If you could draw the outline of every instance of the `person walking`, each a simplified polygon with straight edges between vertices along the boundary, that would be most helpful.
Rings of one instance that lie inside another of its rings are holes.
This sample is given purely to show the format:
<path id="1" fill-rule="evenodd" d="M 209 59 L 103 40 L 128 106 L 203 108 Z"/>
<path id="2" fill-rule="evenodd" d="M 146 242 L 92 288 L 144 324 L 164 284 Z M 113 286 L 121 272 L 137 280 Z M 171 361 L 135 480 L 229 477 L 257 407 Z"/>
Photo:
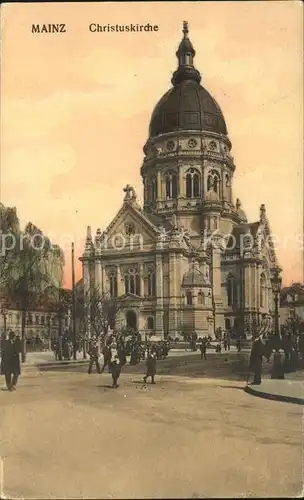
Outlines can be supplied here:
<path id="1" fill-rule="evenodd" d="M 147 367 L 147 372 L 145 376 L 143 378 L 144 382 L 146 383 L 148 377 L 151 377 L 151 383 L 154 384 L 155 384 L 155 382 L 154 378 L 156 374 L 156 363 L 157 361 L 156 354 L 154 351 L 149 353 L 148 354 L 146 365 Z"/>
<path id="2" fill-rule="evenodd" d="M 253 385 L 260 385 L 261 383 L 262 369 L 262 363 L 263 351 L 264 347 L 260 336 L 254 340 L 251 351 L 250 356 L 250 361 L 249 368 L 254 374 L 254 378 L 252 384 Z"/>
<path id="3" fill-rule="evenodd" d="M 205 336 L 202 340 L 201 345 L 200 343 L 201 359 L 205 359 L 206 361 L 207 357 L 206 358 L 207 341 L 208 341 L 206 337 Z"/>
<path id="4" fill-rule="evenodd" d="M 110 373 L 110 365 L 112 357 L 111 345 L 105 345 L 103 348 L 102 353 L 104 357 L 104 363 L 101 371 L 102 374 L 107 366 L 108 367 Z"/>
<path id="5" fill-rule="evenodd" d="M 285 378 L 282 357 L 281 352 L 282 354 L 282 352 L 277 345 L 273 353 L 273 362 L 271 375 L 271 379 L 283 379 Z"/>
<path id="6" fill-rule="evenodd" d="M 5 339 L 2 344 L 1 359 L 1 375 L 5 376 L 6 385 L 8 390 L 12 391 L 16 390 L 18 379 L 21 373 L 20 360 L 21 347 L 21 343 L 16 338 L 14 332 L 11 331 L 9 334 L 8 339 Z"/>
<path id="7" fill-rule="evenodd" d="M 88 353 L 90 357 L 90 361 L 88 370 L 88 374 L 91 374 L 94 363 L 95 363 L 97 373 L 101 374 L 101 368 L 99 362 L 99 352 L 98 341 L 96 337 L 93 337 L 90 342 L 89 344 Z"/>
<path id="8" fill-rule="evenodd" d="M 113 388 L 118 388 L 118 382 L 121 372 L 121 363 L 120 363 L 118 355 L 115 355 L 113 362 L 110 363 L 110 370 L 112 377 L 113 384 L 112 385 Z"/>

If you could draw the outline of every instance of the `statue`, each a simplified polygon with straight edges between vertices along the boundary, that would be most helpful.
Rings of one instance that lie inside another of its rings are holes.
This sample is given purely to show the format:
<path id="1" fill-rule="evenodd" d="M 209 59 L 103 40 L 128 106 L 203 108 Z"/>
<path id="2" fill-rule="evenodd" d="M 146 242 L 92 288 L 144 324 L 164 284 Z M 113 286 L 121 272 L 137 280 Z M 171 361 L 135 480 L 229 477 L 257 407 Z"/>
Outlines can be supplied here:
<path id="1" fill-rule="evenodd" d="M 204 275 L 205 279 L 207 283 L 210 283 L 210 272 L 209 267 L 210 266 L 206 265 Z"/>
<path id="2" fill-rule="evenodd" d="M 158 229 L 158 235 L 157 237 L 159 241 L 165 241 L 167 238 L 167 232 L 165 228 L 161 225 L 160 225 Z"/>
<path id="3" fill-rule="evenodd" d="M 131 185 L 127 184 L 125 188 L 123 190 L 126 194 L 125 193 L 124 201 L 131 201 L 136 200 L 136 196 L 134 188 Z"/>
<path id="4" fill-rule="evenodd" d="M 172 217 L 172 224 L 174 228 L 174 229 L 178 227 L 177 222 L 176 214 L 173 214 Z"/>

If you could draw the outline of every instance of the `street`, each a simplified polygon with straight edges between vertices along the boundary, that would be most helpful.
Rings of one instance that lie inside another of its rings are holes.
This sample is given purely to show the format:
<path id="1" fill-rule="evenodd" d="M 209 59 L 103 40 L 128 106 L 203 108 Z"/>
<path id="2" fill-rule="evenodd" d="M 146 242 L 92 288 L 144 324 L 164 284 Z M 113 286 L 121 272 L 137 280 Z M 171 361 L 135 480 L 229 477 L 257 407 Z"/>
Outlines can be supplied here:
<path id="1" fill-rule="evenodd" d="M 19 497 L 32 498 L 98 498 L 229 497 L 259 496 L 280 497 L 298 495 L 302 488 L 302 407 L 295 405 L 271 401 L 253 397 L 243 391 L 244 381 L 165 375 L 158 376 L 156 386 L 143 385 L 141 374 L 122 374 L 120 387 L 116 390 L 110 388 L 111 378 L 109 374 L 90 376 L 83 372 L 42 372 L 32 370 L 22 376 L 16 393 L 0 391 L 1 451 L 3 462 L 3 492 L 7 498 Z"/>

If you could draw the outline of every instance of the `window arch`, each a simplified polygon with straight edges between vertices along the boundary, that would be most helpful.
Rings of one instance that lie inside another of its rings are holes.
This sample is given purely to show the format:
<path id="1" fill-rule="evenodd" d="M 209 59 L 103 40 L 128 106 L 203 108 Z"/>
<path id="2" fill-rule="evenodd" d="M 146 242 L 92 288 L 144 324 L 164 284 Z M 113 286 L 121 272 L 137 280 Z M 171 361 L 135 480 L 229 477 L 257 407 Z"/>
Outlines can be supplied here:
<path id="1" fill-rule="evenodd" d="M 149 330 L 153 330 L 154 328 L 154 318 L 152 317 L 148 317 L 147 320 L 147 329 Z"/>
<path id="2" fill-rule="evenodd" d="M 198 172 L 194 169 L 191 168 L 191 169 L 187 171 L 186 176 L 186 197 L 199 197 L 200 195 L 200 176 Z"/>
<path id="3" fill-rule="evenodd" d="M 220 177 L 219 173 L 215 170 L 211 170 L 208 176 L 207 181 L 207 190 L 213 189 L 217 194 L 219 194 L 220 184 Z"/>
<path id="4" fill-rule="evenodd" d="M 167 173 L 165 177 L 166 195 L 166 199 L 173 199 L 177 198 L 177 175 L 174 173 Z"/>
<path id="5" fill-rule="evenodd" d="M 262 308 L 266 307 L 266 301 L 267 287 L 266 278 L 264 273 L 262 273 L 260 277 L 260 307 Z"/>
<path id="6" fill-rule="evenodd" d="M 156 275 L 154 270 L 149 270 L 148 275 L 148 296 L 156 296 Z"/>
<path id="7" fill-rule="evenodd" d="M 198 294 L 198 303 L 201 305 L 205 305 L 205 296 L 203 292 L 201 290 Z"/>
<path id="8" fill-rule="evenodd" d="M 129 268 L 126 272 L 124 276 L 125 288 L 125 293 L 131 293 L 136 295 L 140 295 L 140 282 L 138 270 L 134 268 Z"/>
<path id="9" fill-rule="evenodd" d="M 158 197 L 157 186 L 157 181 L 156 177 L 153 177 L 151 181 L 151 201 L 156 201 L 157 197 Z"/>
<path id="10" fill-rule="evenodd" d="M 116 297 L 117 295 L 117 277 L 115 273 L 114 272 L 109 275 L 110 291 L 110 296 L 112 297 Z"/>
<path id="11" fill-rule="evenodd" d="M 192 293 L 189 289 L 186 293 L 186 303 L 187 305 L 191 305 L 193 304 L 192 297 Z"/>
<path id="12" fill-rule="evenodd" d="M 229 274 L 227 280 L 227 288 L 228 302 L 228 306 L 236 306 L 238 302 L 238 291 L 237 282 L 236 278 L 233 275 Z"/>

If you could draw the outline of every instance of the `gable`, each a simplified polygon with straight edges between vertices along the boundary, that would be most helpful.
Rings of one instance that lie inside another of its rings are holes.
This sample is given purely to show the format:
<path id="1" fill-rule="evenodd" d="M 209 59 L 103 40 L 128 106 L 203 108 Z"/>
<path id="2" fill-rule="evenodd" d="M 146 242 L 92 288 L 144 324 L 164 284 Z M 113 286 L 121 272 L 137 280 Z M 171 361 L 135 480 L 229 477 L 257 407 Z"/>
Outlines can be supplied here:
<path id="1" fill-rule="evenodd" d="M 105 232 L 103 247 L 107 250 L 116 250 L 133 251 L 148 248 L 154 245 L 157 232 L 157 228 L 143 215 L 141 211 L 133 207 L 131 204 L 125 203 L 111 222 Z"/>

